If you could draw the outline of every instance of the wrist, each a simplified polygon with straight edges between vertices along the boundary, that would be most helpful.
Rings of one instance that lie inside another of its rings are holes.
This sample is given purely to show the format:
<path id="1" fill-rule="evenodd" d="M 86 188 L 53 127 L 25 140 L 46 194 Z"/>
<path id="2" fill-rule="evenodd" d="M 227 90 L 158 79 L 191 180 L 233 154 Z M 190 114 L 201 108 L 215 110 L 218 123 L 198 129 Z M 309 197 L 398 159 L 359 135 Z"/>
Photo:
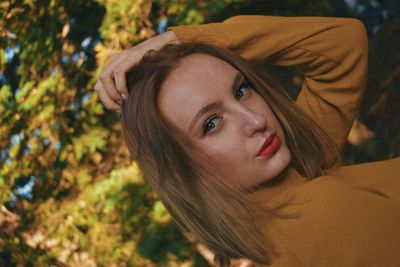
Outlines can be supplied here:
<path id="1" fill-rule="evenodd" d="M 178 36 L 171 30 L 169 30 L 164 33 L 166 39 L 166 43 L 171 43 L 178 44 L 179 42 Z"/>

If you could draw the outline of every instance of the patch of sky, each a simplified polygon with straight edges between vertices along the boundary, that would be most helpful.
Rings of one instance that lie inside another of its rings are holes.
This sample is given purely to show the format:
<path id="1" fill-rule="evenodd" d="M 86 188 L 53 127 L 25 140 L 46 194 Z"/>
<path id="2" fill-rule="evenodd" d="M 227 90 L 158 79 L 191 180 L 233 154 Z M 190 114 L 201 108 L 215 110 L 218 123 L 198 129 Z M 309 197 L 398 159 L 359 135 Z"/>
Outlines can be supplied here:
<path id="1" fill-rule="evenodd" d="M 87 49 L 90 44 L 91 44 L 92 38 L 93 37 L 87 37 L 81 42 L 81 46 L 86 49 Z"/>
<path id="2" fill-rule="evenodd" d="M 350 8 L 354 8 L 357 4 L 357 0 L 344 0 L 346 3 Z"/>
<path id="3" fill-rule="evenodd" d="M 80 107 L 79 104 L 75 103 L 70 103 L 72 104 L 68 104 L 70 105 L 68 106 L 71 111 L 77 111 L 79 108 Z"/>
<path id="4" fill-rule="evenodd" d="M 379 31 L 381 27 L 379 26 L 381 25 L 374 25 L 372 28 L 372 32 L 375 36 Z"/>
<path id="5" fill-rule="evenodd" d="M 168 24 L 168 20 L 167 18 L 163 18 L 159 23 L 157 26 L 157 29 L 156 30 L 158 34 L 164 33 L 166 31 Z"/>
<path id="6" fill-rule="evenodd" d="M 11 32 L 7 32 L 7 38 L 10 39 L 16 39 L 17 38 L 16 34 Z"/>
<path id="7" fill-rule="evenodd" d="M 89 93 L 85 93 L 82 98 L 81 101 L 81 105 L 85 105 L 89 100 L 92 94 L 91 92 L 87 92 Z"/>
<path id="8" fill-rule="evenodd" d="M 0 73 L 0 83 L 7 84 L 8 82 L 8 80 L 6 76 L 2 73 Z"/>
<path id="9" fill-rule="evenodd" d="M 15 90 L 14 94 L 16 95 L 14 96 L 18 96 L 20 92 L 20 88 L 18 86 Z"/>
<path id="10" fill-rule="evenodd" d="M 84 58 L 82 59 L 86 61 L 87 59 L 86 53 L 82 51 L 80 53 L 80 58 Z"/>
<path id="11" fill-rule="evenodd" d="M 42 138 L 42 142 L 46 147 L 50 142 L 49 138 L 44 138 L 43 140 Z"/>
<path id="12" fill-rule="evenodd" d="M 66 64 L 70 63 L 70 58 L 66 55 L 62 55 L 61 58 L 61 62 Z"/>
<path id="13" fill-rule="evenodd" d="M 35 129 L 33 133 L 33 135 L 37 137 L 40 136 L 41 131 L 39 130 L 41 129 Z"/>
<path id="14" fill-rule="evenodd" d="M 5 50 L 5 55 L 6 59 L 8 62 L 12 61 L 13 57 L 14 57 L 15 53 L 14 47 L 7 46 Z"/>
<path id="15" fill-rule="evenodd" d="M 388 12 L 385 8 L 382 13 L 383 18 L 386 20 L 388 19 Z"/>
<path id="16" fill-rule="evenodd" d="M 5 148 L 1 150 L 0 155 L 0 161 L 4 161 L 2 160 L 7 157 L 8 153 L 8 148 Z"/>
<path id="17" fill-rule="evenodd" d="M 56 150 L 59 150 L 61 148 L 61 144 L 58 140 L 58 142 L 56 142 L 55 147 Z"/>
<path id="18" fill-rule="evenodd" d="M 53 68 L 51 71 L 51 76 L 54 76 L 52 77 L 57 76 L 58 72 L 56 68 Z"/>
<path id="19" fill-rule="evenodd" d="M 30 144 L 28 144 L 24 150 L 24 154 L 28 154 L 32 149 L 32 145 Z"/>
<path id="20" fill-rule="evenodd" d="M 72 61 L 74 62 L 78 61 L 80 57 L 79 53 L 74 53 L 72 56 Z"/>
<path id="21" fill-rule="evenodd" d="M 16 207 L 15 202 L 17 200 L 17 196 L 13 193 L 10 193 L 9 196 L 10 200 L 4 203 L 6 208 L 9 210 L 13 210 Z"/>
<path id="22" fill-rule="evenodd" d="M 12 135 L 11 138 L 11 145 L 13 146 L 21 141 L 24 137 L 24 133 L 22 131 L 21 133 Z"/>
<path id="23" fill-rule="evenodd" d="M 17 187 L 17 191 L 18 195 L 24 198 L 31 200 L 33 197 L 33 190 L 35 183 L 35 177 L 31 175 L 30 177 L 29 175 L 29 179 L 24 185 Z"/>
<path id="24" fill-rule="evenodd" d="M 14 193 L 10 193 L 10 200 L 13 201 L 17 200 L 17 198 L 15 194 Z"/>
<path id="25" fill-rule="evenodd" d="M 75 62 L 76 62 L 82 58 L 85 60 L 87 59 L 87 58 L 86 54 L 82 51 L 75 53 L 72 55 L 72 61 Z"/>
<path id="26" fill-rule="evenodd" d="M 358 15 L 359 14 L 360 14 L 364 12 L 366 8 L 364 5 L 357 5 L 356 10 Z"/>
<path id="27" fill-rule="evenodd" d="M 381 6 L 379 2 L 379 1 L 374 0 L 370 0 L 369 2 L 372 7 L 377 8 Z"/>

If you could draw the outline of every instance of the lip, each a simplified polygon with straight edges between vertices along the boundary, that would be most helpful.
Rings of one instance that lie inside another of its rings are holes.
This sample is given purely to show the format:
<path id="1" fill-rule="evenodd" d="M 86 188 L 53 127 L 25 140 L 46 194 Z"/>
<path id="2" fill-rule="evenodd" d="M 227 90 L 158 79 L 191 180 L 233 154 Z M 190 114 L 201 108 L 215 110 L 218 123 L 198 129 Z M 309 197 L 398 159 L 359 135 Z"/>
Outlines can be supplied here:
<path id="1" fill-rule="evenodd" d="M 273 133 L 267 138 L 265 140 L 257 156 L 268 157 L 269 157 L 275 154 L 275 153 L 279 148 L 281 143 L 279 137 L 275 134 L 277 133 Z"/>

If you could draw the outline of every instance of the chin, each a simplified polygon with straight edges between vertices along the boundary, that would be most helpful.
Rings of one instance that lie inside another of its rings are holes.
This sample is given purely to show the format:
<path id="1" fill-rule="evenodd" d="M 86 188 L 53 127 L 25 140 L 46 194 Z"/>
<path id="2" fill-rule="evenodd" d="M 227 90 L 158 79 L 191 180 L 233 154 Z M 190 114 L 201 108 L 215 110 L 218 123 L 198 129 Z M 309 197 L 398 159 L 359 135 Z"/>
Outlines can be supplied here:
<path id="1" fill-rule="evenodd" d="M 286 146 L 282 146 L 277 152 L 270 160 L 268 164 L 269 172 L 272 176 L 267 180 L 270 180 L 282 173 L 289 165 L 291 161 L 291 155 L 287 147 Z"/>

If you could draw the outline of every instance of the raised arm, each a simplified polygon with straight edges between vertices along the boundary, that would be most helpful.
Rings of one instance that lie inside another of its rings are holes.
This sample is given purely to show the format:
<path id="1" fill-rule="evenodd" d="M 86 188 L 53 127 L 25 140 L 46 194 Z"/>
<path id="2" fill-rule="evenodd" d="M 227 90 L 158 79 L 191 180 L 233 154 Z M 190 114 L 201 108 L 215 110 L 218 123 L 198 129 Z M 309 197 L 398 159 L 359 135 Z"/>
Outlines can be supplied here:
<path id="1" fill-rule="evenodd" d="M 294 66 L 305 75 L 305 79 L 302 85 L 302 89 L 296 101 L 300 107 L 310 115 L 335 141 L 339 149 L 342 148 L 355 117 L 366 84 L 368 57 L 368 40 L 365 27 L 360 20 L 349 18 L 263 16 L 236 16 L 222 22 L 193 26 L 178 26 L 168 28 L 177 35 L 180 41 L 201 41 L 216 44 L 230 49 L 247 59 L 262 59 L 267 60 L 273 64 L 284 66 Z"/>

